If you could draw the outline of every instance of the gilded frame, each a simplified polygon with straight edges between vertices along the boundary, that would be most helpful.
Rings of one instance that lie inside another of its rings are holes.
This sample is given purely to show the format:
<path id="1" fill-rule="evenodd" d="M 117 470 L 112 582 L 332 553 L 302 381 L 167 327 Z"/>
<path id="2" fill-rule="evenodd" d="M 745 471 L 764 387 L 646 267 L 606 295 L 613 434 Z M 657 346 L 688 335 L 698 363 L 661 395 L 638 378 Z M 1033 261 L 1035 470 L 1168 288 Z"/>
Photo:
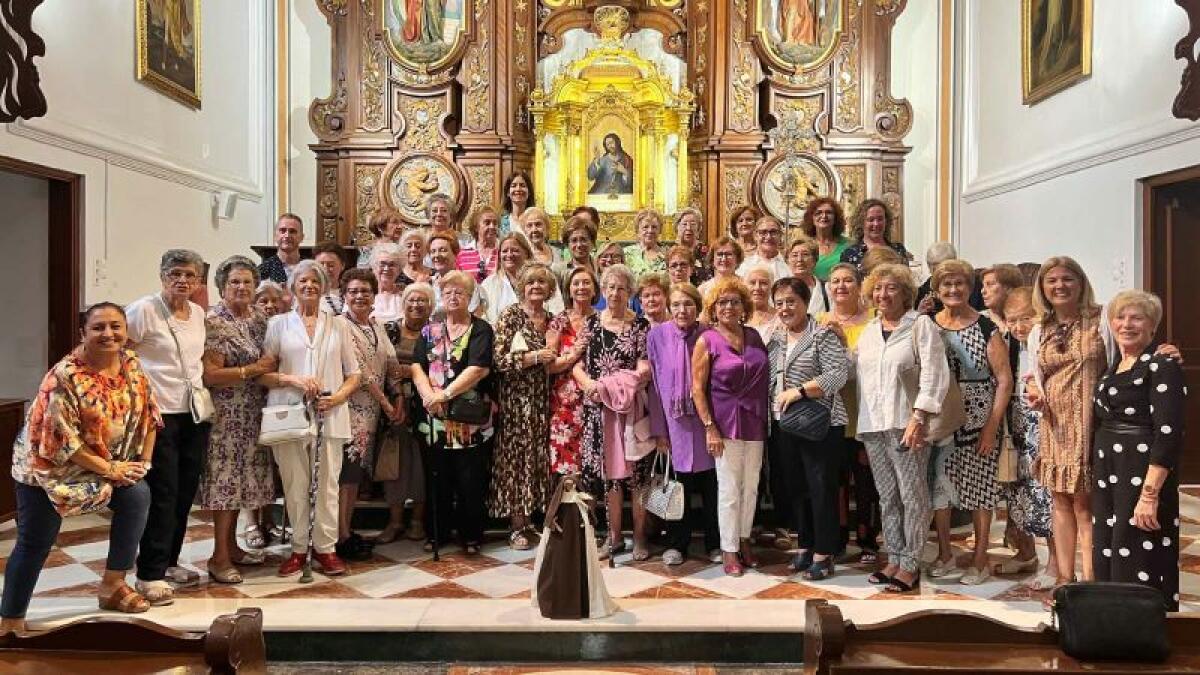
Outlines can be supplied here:
<path id="1" fill-rule="evenodd" d="M 388 25 L 388 17 L 387 0 L 370 0 L 379 3 L 379 27 L 389 55 L 395 62 L 408 70 L 423 74 L 428 74 L 442 70 L 458 62 L 465 52 L 475 32 L 477 4 L 472 0 L 461 0 L 462 24 L 453 42 L 441 56 L 427 63 L 414 60 L 403 54 L 398 46 L 394 43 Z"/>
<path id="2" fill-rule="evenodd" d="M 1021 59 L 1023 104 L 1033 105 L 1091 76 L 1092 46 L 1092 22 L 1093 0 L 1021 0 Z M 1033 2 L 1060 3 L 1078 1 L 1080 9 L 1080 63 L 1042 82 L 1034 82 L 1033 53 Z"/>
<path id="3" fill-rule="evenodd" d="M 136 26 L 136 49 L 137 79 L 147 85 L 165 95 L 193 109 L 201 109 L 202 34 L 201 29 L 201 0 L 178 0 L 183 4 L 190 4 L 192 8 L 191 32 L 194 55 L 192 66 L 192 80 L 195 88 L 189 88 L 185 85 L 172 79 L 155 68 L 151 60 L 151 28 L 149 18 L 150 0 L 135 0 Z"/>
<path id="4" fill-rule="evenodd" d="M 761 56 L 776 70 L 792 74 L 815 70 L 827 64 L 843 41 L 846 31 L 847 0 L 838 0 L 838 14 L 837 23 L 828 45 L 818 56 L 803 63 L 792 62 L 779 53 L 772 43 L 769 33 L 769 27 L 763 20 L 763 9 L 772 0 L 752 0 L 748 13 L 752 28 L 752 40 Z"/>

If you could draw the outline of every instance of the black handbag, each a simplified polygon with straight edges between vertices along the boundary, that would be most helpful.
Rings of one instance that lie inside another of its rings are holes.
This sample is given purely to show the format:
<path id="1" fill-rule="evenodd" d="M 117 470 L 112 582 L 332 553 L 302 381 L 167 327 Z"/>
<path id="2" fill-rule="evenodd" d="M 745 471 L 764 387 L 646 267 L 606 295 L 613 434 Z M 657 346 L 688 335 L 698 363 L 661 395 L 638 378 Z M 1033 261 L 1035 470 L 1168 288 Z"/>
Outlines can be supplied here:
<path id="1" fill-rule="evenodd" d="M 1164 662 L 1171 652 L 1166 629 L 1166 605 L 1162 594 L 1159 590 L 1141 584 L 1109 582 L 1080 582 L 1066 584 L 1057 588 L 1053 593 L 1052 624 L 1057 623 L 1060 646 L 1065 653 L 1082 661 L 1119 661 Z"/>
<path id="2" fill-rule="evenodd" d="M 486 425 L 490 419 L 491 413 L 491 404 L 489 400 L 474 391 L 469 391 L 450 400 L 446 407 L 445 419 L 449 421 L 478 426 Z"/>
<path id="3" fill-rule="evenodd" d="M 780 427 L 788 433 L 810 441 L 821 441 L 828 435 L 831 421 L 831 409 L 821 401 L 807 398 L 803 398 L 794 402 L 782 411 L 779 421 Z"/>

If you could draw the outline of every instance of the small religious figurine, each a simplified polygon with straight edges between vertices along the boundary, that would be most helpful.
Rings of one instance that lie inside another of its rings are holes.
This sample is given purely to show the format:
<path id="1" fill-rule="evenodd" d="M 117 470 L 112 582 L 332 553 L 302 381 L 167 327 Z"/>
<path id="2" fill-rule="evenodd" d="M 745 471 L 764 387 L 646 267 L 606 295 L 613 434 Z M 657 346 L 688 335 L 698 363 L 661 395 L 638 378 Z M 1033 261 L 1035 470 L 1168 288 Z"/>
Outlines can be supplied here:
<path id="1" fill-rule="evenodd" d="M 588 165 L 587 176 L 592 183 L 588 193 L 613 196 L 633 194 L 633 161 L 629 154 L 624 151 L 620 137 L 615 133 L 608 133 L 603 140 L 603 152 L 597 151 L 597 157 Z"/>
<path id="2" fill-rule="evenodd" d="M 531 596 L 533 604 L 544 617 L 554 619 L 602 618 L 612 614 L 618 609 L 606 590 L 600 566 L 591 517 L 592 496 L 577 489 L 578 475 L 567 475 L 560 480 L 547 510 L 544 529 L 536 555 Z"/>

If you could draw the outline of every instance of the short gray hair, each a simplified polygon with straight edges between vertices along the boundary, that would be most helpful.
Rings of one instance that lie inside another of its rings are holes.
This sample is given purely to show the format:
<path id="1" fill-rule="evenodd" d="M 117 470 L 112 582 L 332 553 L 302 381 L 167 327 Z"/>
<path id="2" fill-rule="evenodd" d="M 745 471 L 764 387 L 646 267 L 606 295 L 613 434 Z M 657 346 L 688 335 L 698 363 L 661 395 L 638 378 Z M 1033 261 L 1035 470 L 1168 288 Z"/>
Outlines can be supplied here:
<path id="1" fill-rule="evenodd" d="M 223 293 L 226 284 L 229 276 L 234 270 L 246 270 L 251 272 L 256 286 L 259 284 L 260 276 L 257 266 L 249 259 L 244 256 L 238 255 L 234 255 L 219 263 L 214 272 L 214 280 L 219 293 Z"/>
<path id="2" fill-rule="evenodd" d="M 402 292 L 401 297 L 401 305 L 405 304 L 410 296 L 419 293 L 425 295 L 429 303 L 432 307 L 436 301 L 436 294 L 432 285 L 426 282 L 416 282 L 406 286 Z"/>
<path id="3" fill-rule="evenodd" d="M 311 259 L 305 259 L 296 264 L 292 269 L 288 277 L 287 288 L 289 292 L 295 295 L 295 286 L 297 281 L 305 274 L 311 271 L 316 273 L 321 287 L 320 294 L 324 295 L 330 291 L 330 283 L 328 275 L 322 265 Z"/>
<path id="4" fill-rule="evenodd" d="M 696 218 L 698 229 L 703 226 L 703 213 L 697 208 L 689 206 L 678 211 L 674 219 L 674 223 L 677 228 L 684 216 L 691 215 Z"/>
<path id="5" fill-rule="evenodd" d="M 619 276 L 626 284 L 630 293 L 634 291 L 636 280 L 634 274 L 626 265 L 617 263 L 606 267 L 601 276 L 600 283 L 601 293 L 609 279 L 614 276 Z"/>
<path id="6" fill-rule="evenodd" d="M 382 242 L 374 245 L 371 250 L 370 257 L 370 265 L 373 269 L 379 259 L 385 257 L 393 257 L 399 259 L 403 259 L 404 253 L 402 248 L 399 244 L 391 242 Z"/>
<path id="7" fill-rule="evenodd" d="M 269 279 L 265 279 L 260 281 L 255 291 L 254 296 L 256 300 L 265 293 L 274 293 L 282 298 L 286 293 L 284 287 L 276 281 Z"/>
<path id="8" fill-rule="evenodd" d="M 446 204 L 451 213 L 452 217 L 455 209 L 455 205 L 449 195 L 442 193 L 435 193 L 426 200 L 425 207 L 425 212 L 426 218 L 431 219 L 431 211 L 434 203 L 440 201 Z"/>
<path id="9" fill-rule="evenodd" d="M 163 253 L 160 262 L 160 274 L 164 275 L 172 268 L 183 266 L 192 266 L 198 275 L 204 273 L 204 261 L 202 257 L 194 251 L 187 249 L 169 249 Z"/>
<path id="10" fill-rule="evenodd" d="M 948 242 L 934 242 L 927 250 L 925 258 L 926 264 L 931 267 L 935 266 L 947 260 L 954 259 L 958 257 L 956 249 L 952 243 Z"/>

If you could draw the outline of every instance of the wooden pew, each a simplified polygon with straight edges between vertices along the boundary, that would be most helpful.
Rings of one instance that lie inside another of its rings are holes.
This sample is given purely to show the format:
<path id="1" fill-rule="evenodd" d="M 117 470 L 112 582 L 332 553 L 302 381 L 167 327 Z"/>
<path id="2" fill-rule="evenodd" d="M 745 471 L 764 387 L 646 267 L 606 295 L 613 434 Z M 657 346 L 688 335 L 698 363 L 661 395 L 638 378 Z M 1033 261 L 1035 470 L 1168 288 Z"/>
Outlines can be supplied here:
<path id="1" fill-rule="evenodd" d="M 0 634 L 0 672 L 35 675 L 86 672 L 91 674 L 118 673 L 122 675 L 138 675 L 154 673 L 199 673 L 259 675 L 267 672 L 261 608 L 243 608 L 232 614 L 217 616 L 207 632 L 181 632 L 141 619 L 86 618 L 54 629 L 20 636 L 14 633 Z"/>
<path id="2" fill-rule="evenodd" d="M 1106 673 L 1163 673 L 1200 672 L 1200 615 L 1168 614 L 1167 628 L 1172 647 L 1172 657 L 1164 664 L 1149 664 L 1080 662 L 1059 650 L 1057 631 L 1045 625 L 1034 628 L 1015 627 L 975 613 L 947 609 L 925 610 L 880 623 L 858 626 L 844 619 L 839 609 L 824 600 L 808 600 L 806 604 L 806 617 L 803 673 L 807 675 L 872 675 L 913 672 L 934 669 L 940 675 L 976 675 L 989 672 L 1002 672 L 1006 674 L 1041 673 L 1048 671 Z"/>

